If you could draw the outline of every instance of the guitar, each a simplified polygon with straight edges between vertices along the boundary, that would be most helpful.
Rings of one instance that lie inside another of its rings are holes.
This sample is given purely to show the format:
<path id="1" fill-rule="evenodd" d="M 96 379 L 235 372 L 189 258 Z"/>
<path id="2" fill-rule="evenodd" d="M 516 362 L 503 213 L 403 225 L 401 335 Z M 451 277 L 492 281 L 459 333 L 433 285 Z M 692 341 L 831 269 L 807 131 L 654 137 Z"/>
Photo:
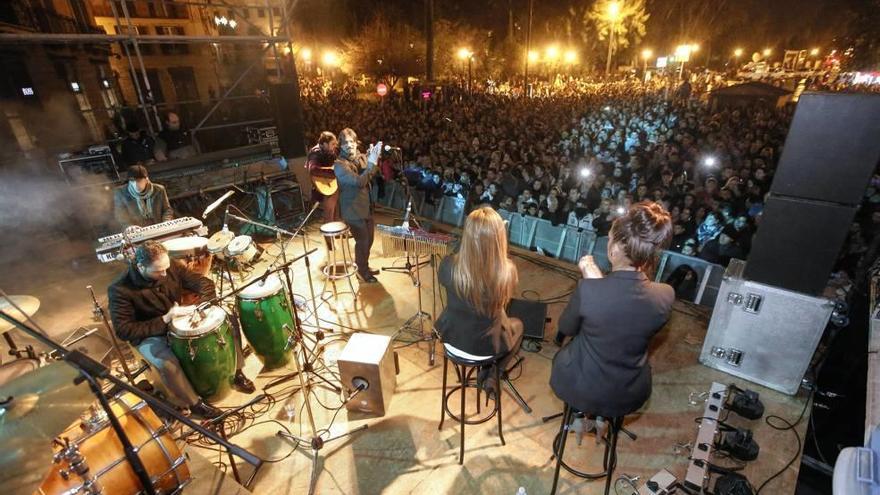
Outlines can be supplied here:
<path id="1" fill-rule="evenodd" d="M 321 194 L 325 196 L 330 196 L 336 193 L 338 189 L 337 179 L 336 178 L 332 167 L 321 167 L 310 171 L 310 178 L 316 190 Z"/>

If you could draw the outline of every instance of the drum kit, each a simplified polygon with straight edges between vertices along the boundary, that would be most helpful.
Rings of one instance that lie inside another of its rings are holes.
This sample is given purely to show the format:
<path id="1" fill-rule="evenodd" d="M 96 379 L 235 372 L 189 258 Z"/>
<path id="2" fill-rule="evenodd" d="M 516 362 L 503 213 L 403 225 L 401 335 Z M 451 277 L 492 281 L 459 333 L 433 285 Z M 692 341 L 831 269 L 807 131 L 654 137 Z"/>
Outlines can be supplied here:
<path id="1" fill-rule="evenodd" d="M 178 237 L 162 241 L 163 246 L 167 249 L 170 258 L 182 264 L 187 268 L 204 276 L 210 275 L 214 259 L 219 260 L 218 267 L 222 272 L 237 271 L 242 276 L 251 269 L 261 251 L 250 235 L 236 235 L 227 228 L 214 233 L 210 238 L 195 236 Z"/>

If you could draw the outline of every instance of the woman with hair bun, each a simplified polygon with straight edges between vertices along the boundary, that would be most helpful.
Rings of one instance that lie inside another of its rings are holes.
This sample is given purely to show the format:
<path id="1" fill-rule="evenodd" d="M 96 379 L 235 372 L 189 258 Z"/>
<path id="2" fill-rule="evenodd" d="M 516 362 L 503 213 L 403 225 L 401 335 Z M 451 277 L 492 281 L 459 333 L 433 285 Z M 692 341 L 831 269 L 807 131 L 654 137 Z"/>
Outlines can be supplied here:
<path id="1" fill-rule="evenodd" d="M 651 369 L 647 359 L 647 352 L 652 338 L 668 320 L 675 294 L 672 286 L 652 282 L 649 278 L 659 254 L 670 242 L 672 226 L 670 214 L 656 202 L 641 202 L 632 206 L 627 213 L 614 221 L 610 231 L 607 251 L 612 270 L 604 277 L 589 255 L 582 258 L 579 265 L 583 276 L 559 320 L 558 332 L 570 338 L 570 342 L 555 355 L 549 384 L 556 395 L 573 408 L 588 414 L 611 418 L 623 416 L 640 408 L 651 395 Z"/>

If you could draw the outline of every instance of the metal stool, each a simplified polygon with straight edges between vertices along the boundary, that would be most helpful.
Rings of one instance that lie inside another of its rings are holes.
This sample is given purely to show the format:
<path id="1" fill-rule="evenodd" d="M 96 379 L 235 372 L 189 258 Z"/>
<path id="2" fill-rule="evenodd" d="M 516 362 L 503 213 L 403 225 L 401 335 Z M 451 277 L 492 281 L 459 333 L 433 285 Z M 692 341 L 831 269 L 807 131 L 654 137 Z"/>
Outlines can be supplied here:
<path id="1" fill-rule="evenodd" d="M 545 423 L 561 415 L 563 419 L 558 433 L 553 442 L 553 456 L 557 460 L 551 493 L 551 495 L 555 494 L 561 467 L 578 477 L 590 480 L 606 479 L 604 495 L 610 494 L 611 481 L 617 462 L 617 442 L 619 434 L 622 431 L 633 440 L 637 440 L 637 436 L 623 427 L 624 416 L 611 418 L 605 441 L 605 446 L 603 458 L 603 465 L 604 471 L 596 473 L 586 473 L 573 468 L 562 460 L 567 438 L 573 418 L 577 415 L 585 416 L 579 411 L 571 408 L 566 402 L 563 413 L 543 418 Z"/>
<path id="2" fill-rule="evenodd" d="M 320 231 L 325 240 L 327 261 L 323 269 L 323 273 L 326 278 L 322 294 L 326 291 L 327 281 L 332 285 L 334 299 L 338 296 L 336 285 L 337 280 L 346 279 L 356 300 L 357 296 L 351 280 L 357 271 L 357 266 L 352 257 L 350 245 L 348 241 L 350 234 L 350 229 L 345 223 L 337 221 L 320 225 Z"/>
<path id="3" fill-rule="evenodd" d="M 441 420 L 437 430 L 442 430 L 444 419 L 447 414 L 454 420 L 458 421 L 460 426 L 460 444 L 459 465 L 463 464 L 463 459 L 465 447 L 465 425 L 476 425 L 484 423 L 497 416 L 498 422 L 498 432 L 502 445 L 506 445 L 502 432 L 501 375 L 496 363 L 498 358 L 494 356 L 480 359 L 469 359 L 467 354 L 447 344 L 444 344 L 443 389 L 443 395 L 441 405 Z M 491 366 L 495 369 L 496 391 L 495 404 L 490 414 L 480 419 L 470 420 L 465 420 L 465 395 L 468 388 L 477 389 L 476 402 L 477 414 L 480 414 L 480 400 L 481 390 L 477 383 L 477 378 L 473 377 L 474 371 L 484 366 Z M 460 384 L 447 392 L 447 371 L 449 360 L 454 365 Z M 450 398 L 455 391 L 460 391 L 460 412 L 457 416 L 451 412 L 448 402 Z"/>

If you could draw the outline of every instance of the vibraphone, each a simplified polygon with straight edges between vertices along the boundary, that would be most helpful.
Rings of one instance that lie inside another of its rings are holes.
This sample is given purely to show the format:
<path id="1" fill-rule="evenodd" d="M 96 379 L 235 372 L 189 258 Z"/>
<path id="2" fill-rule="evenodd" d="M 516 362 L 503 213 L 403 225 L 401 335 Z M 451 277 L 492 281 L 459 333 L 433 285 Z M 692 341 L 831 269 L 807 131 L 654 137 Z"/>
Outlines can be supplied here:
<path id="1" fill-rule="evenodd" d="M 453 251 L 451 247 L 457 239 L 451 235 L 439 233 L 432 233 L 419 229 L 408 228 L 401 226 L 388 226 L 379 224 L 377 228 L 381 240 L 384 255 L 388 256 L 406 252 L 414 256 L 420 256 L 433 255 L 444 256 Z"/>

